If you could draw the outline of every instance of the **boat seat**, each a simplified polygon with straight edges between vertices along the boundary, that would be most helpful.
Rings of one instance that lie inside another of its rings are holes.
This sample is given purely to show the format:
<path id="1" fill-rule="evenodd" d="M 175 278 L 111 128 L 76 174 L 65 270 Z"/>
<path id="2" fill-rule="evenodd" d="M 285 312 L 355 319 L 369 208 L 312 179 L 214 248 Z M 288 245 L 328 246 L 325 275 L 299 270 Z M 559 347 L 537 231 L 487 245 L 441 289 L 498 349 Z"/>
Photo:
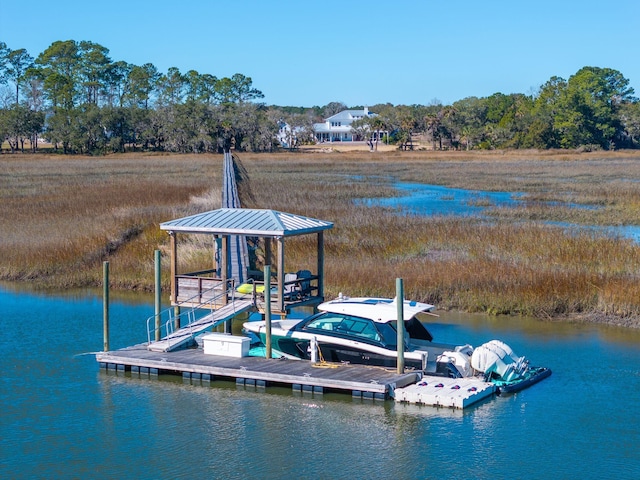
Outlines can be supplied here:
<path id="1" fill-rule="evenodd" d="M 296 273 L 291 273 L 285 274 L 284 297 L 287 300 L 301 300 L 311 294 L 311 287 L 309 278 L 312 276 L 311 272 L 307 270 L 301 270 Z"/>
<path id="2" fill-rule="evenodd" d="M 301 297 L 305 297 L 311 295 L 311 280 L 306 280 L 313 276 L 309 270 L 300 270 L 296 273 L 296 277 L 301 280 L 298 284 Z"/>
<path id="3" fill-rule="evenodd" d="M 297 283 L 289 283 L 294 281 L 298 278 L 296 273 L 286 273 L 284 278 L 284 282 L 283 293 L 285 299 L 290 299 L 295 296 L 299 289 Z"/>

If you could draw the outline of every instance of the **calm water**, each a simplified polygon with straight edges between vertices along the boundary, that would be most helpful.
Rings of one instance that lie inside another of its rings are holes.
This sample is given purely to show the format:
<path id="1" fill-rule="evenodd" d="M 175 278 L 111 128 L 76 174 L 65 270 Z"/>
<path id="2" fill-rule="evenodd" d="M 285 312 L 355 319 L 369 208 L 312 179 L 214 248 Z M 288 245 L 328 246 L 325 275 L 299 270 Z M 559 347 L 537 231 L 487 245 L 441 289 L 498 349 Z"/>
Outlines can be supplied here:
<path id="1" fill-rule="evenodd" d="M 383 402 L 353 400 L 347 395 L 299 396 L 284 388 L 259 392 L 236 387 L 232 382 L 208 386 L 184 384 L 183 379 L 155 380 L 101 372 L 91 352 L 102 348 L 102 300 L 87 293 L 63 296 L 44 296 L 0 288 L 2 322 L 0 396 L 0 478 L 111 478 L 115 479 L 214 478 L 464 478 L 640 478 L 640 332 L 614 328 L 456 315 L 441 316 L 430 328 L 436 337 L 445 341 L 465 339 L 476 345 L 492 338 L 501 338 L 537 364 L 550 366 L 554 372 L 548 380 L 515 395 L 494 398 L 464 412 Z M 111 299 L 111 349 L 145 341 L 145 320 L 153 311 L 152 299 Z"/>
<path id="2" fill-rule="evenodd" d="M 369 199 L 364 202 L 370 205 L 379 205 L 399 208 L 405 211 L 421 215 L 455 215 L 459 216 L 480 215 L 490 206 L 517 206 L 520 202 L 521 194 L 513 194 L 509 192 L 500 192 L 478 191 L 446 187 L 437 185 L 398 182 L 394 184 L 400 196 L 396 197 Z"/>
<path id="3" fill-rule="evenodd" d="M 368 199 L 362 201 L 367 205 L 376 205 L 397 208 L 404 212 L 418 215 L 467 216 L 484 217 L 489 208 L 500 207 L 514 207 L 525 204 L 524 194 L 519 193 L 482 191 L 459 189 L 436 185 L 398 182 L 393 184 L 401 196 L 384 198 Z M 631 239 L 640 243 L 640 226 L 635 225 L 617 226 L 593 227 L 554 222 L 548 222 L 565 228 L 595 229 L 608 235 Z M 572 208 L 596 208 L 598 207 L 573 204 L 565 204 Z"/>

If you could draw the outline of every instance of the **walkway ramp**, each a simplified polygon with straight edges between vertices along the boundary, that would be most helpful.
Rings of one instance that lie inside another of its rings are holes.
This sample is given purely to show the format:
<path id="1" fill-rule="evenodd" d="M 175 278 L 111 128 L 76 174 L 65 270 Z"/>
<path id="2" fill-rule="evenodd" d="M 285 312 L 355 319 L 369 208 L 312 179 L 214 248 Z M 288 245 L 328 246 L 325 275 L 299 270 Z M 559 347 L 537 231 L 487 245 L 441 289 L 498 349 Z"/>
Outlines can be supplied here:
<path id="1" fill-rule="evenodd" d="M 252 300 L 234 300 L 234 301 L 171 333 L 160 340 L 151 342 L 147 346 L 148 350 L 158 352 L 168 352 L 180 349 L 187 345 L 191 339 L 209 329 L 214 328 L 218 325 L 229 320 L 239 314 L 250 310 L 254 305 Z"/>

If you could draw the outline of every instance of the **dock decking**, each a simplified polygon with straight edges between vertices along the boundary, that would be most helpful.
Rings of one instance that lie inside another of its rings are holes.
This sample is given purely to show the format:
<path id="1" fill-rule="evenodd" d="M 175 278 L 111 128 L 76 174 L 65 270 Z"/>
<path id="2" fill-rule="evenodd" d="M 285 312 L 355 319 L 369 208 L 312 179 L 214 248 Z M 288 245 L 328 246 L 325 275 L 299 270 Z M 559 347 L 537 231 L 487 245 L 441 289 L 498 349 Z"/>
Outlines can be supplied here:
<path id="1" fill-rule="evenodd" d="M 219 355 L 205 354 L 203 348 L 195 348 L 164 352 L 149 350 L 147 343 L 116 350 L 96 353 L 96 359 L 103 369 L 149 375 L 178 375 L 195 381 L 213 381 L 217 379 L 235 379 L 237 384 L 261 387 L 290 385 L 294 391 L 322 394 L 330 391 L 348 393 L 355 397 L 385 400 L 392 398 L 397 402 L 463 409 L 495 394 L 497 387 L 478 378 L 450 378 L 425 375 L 419 371 L 412 371 L 402 374 L 386 368 L 361 365 L 339 364 L 316 364 L 302 360 L 268 359 L 261 357 L 247 356 L 238 358 Z"/>
<path id="2" fill-rule="evenodd" d="M 402 375 L 384 368 L 359 365 L 336 365 L 324 366 L 304 361 L 247 357 L 238 358 L 205 354 L 202 349 L 188 349 L 169 352 L 160 352 L 150 351 L 145 343 L 120 350 L 96 353 L 96 358 L 102 368 L 137 373 L 147 373 L 153 375 L 171 374 L 205 380 L 214 380 L 218 378 L 235 378 L 236 383 L 261 386 L 278 385 L 291 385 L 294 390 L 311 392 L 320 394 L 326 391 L 335 391 L 350 392 L 352 396 L 379 399 L 383 400 L 392 397 L 395 389 L 412 384 L 421 379 L 421 372 L 409 372 Z"/>

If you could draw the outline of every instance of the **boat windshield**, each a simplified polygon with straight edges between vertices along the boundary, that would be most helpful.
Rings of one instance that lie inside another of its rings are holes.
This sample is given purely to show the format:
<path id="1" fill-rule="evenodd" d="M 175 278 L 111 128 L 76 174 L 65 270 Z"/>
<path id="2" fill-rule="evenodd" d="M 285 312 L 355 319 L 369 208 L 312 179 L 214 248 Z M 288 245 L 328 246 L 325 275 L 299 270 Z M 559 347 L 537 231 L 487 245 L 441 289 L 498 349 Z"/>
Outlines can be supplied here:
<path id="1" fill-rule="evenodd" d="M 314 319 L 304 326 L 302 330 L 311 331 L 318 331 L 323 334 L 341 336 L 343 335 L 357 337 L 366 341 L 389 344 L 389 342 L 396 334 L 394 330 L 389 328 L 393 334 L 375 328 L 385 324 L 374 324 L 374 322 L 368 319 L 341 314 L 327 313 Z M 393 343 L 395 346 L 395 339 Z"/>
<path id="2" fill-rule="evenodd" d="M 393 320 L 385 323 L 379 323 L 377 327 L 381 327 L 383 325 L 391 331 L 391 335 L 394 337 L 392 345 L 397 346 L 397 320 Z M 405 348 L 408 348 L 410 344 L 410 335 L 406 328 L 404 330 L 404 338 Z M 403 325 L 404 327 L 404 322 Z"/>
<path id="3" fill-rule="evenodd" d="M 378 323 L 376 326 L 381 333 L 384 340 L 385 346 L 396 348 L 397 346 L 397 332 L 395 328 L 395 325 L 393 326 L 388 323 Z"/>

